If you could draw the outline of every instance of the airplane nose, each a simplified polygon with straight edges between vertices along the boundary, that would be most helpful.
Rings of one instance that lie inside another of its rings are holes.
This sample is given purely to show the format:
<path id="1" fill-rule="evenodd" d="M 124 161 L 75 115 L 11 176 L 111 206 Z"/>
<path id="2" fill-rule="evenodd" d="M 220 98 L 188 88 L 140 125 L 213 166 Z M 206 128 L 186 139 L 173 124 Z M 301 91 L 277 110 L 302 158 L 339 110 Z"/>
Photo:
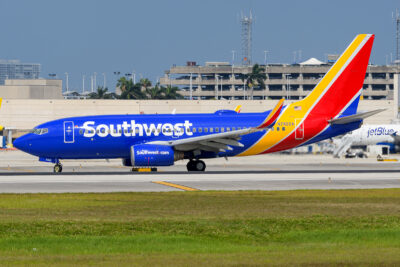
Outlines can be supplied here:
<path id="1" fill-rule="evenodd" d="M 13 146 L 20 150 L 25 151 L 23 152 L 28 152 L 29 146 L 28 138 L 25 135 L 18 138 L 13 142 Z"/>

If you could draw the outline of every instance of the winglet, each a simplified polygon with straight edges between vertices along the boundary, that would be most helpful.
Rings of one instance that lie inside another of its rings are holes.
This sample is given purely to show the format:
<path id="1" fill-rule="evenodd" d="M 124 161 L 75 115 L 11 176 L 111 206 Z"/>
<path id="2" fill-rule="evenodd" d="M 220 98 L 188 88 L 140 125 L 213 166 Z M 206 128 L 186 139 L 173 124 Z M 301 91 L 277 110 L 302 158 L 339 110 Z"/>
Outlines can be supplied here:
<path id="1" fill-rule="evenodd" d="M 235 111 L 238 113 L 240 113 L 242 105 L 237 105 L 234 110 Z"/>
<path id="2" fill-rule="evenodd" d="M 267 118 L 263 121 L 263 123 L 256 127 L 258 129 L 267 128 L 274 124 L 278 117 L 281 111 L 283 106 L 284 99 L 283 97 L 269 114 Z"/>

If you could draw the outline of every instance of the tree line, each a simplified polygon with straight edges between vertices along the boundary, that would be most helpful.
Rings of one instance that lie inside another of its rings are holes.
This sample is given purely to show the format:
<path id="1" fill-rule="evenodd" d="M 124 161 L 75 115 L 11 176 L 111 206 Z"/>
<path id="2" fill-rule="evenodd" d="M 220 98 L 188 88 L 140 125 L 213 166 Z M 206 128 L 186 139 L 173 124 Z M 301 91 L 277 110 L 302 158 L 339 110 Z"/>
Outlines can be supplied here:
<path id="1" fill-rule="evenodd" d="M 121 77 L 118 81 L 116 86 L 121 89 L 121 94 L 119 95 L 113 92 L 109 92 L 107 87 L 103 87 L 99 86 L 95 92 L 89 94 L 88 97 L 91 99 L 181 99 L 185 98 L 178 92 L 178 87 L 166 86 L 161 86 L 158 84 L 152 87 L 151 81 L 146 78 L 140 79 L 139 83 L 135 83 L 130 79 L 126 79 L 125 77 Z"/>
<path id="2" fill-rule="evenodd" d="M 87 96 L 92 99 L 181 99 L 185 98 L 177 91 L 179 91 L 178 87 L 168 86 L 161 86 L 158 84 L 152 87 L 151 81 L 146 78 L 141 79 L 138 83 L 133 83 L 132 79 L 126 79 L 126 77 L 121 77 L 118 81 L 116 86 L 121 89 L 121 94 L 119 95 L 108 91 L 108 88 L 98 87 L 96 92 L 91 93 Z M 252 68 L 251 72 L 242 76 L 241 79 L 246 85 L 250 92 L 251 100 L 253 97 L 253 93 L 254 87 L 260 87 L 261 89 L 265 89 L 265 82 L 266 78 L 265 67 L 255 64 Z"/>

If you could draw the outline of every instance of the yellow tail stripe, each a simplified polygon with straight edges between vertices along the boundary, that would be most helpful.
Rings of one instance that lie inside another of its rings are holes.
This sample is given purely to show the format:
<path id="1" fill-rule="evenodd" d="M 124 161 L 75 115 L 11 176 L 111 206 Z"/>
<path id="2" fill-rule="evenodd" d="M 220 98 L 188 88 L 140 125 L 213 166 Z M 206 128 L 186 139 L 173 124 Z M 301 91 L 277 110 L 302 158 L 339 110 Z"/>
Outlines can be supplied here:
<path id="1" fill-rule="evenodd" d="M 328 72 L 309 95 L 304 99 L 291 104 L 286 107 L 277 121 L 275 126 L 285 126 L 285 131 L 269 131 L 263 136 L 250 148 L 238 155 L 239 156 L 255 155 L 261 153 L 277 144 L 292 133 L 296 125 L 295 123 L 296 119 L 303 119 L 308 112 L 324 91 L 331 82 L 345 65 L 362 42 L 367 36 L 367 34 L 359 34 L 354 40 Z"/>
<path id="2" fill-rule="evenodd" d="M 172 187 L 180 189 L 186 191 L 200 191 L 197 189 L 193 188 L 180 185 L 176 184 L 163 181 L 155 181 L 151 182 L 154 183 L 158 184 Z"/>

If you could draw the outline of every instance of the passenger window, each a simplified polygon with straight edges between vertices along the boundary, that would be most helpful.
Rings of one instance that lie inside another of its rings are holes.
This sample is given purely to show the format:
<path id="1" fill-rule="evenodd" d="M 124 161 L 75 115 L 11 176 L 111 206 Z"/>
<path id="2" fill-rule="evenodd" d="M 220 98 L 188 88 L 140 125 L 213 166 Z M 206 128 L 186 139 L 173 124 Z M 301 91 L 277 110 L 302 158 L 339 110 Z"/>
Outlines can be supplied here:
<path id="1" fill-rule="evenodd" d="M 199 134 L 200 133 L 202 133 L 202 128 L 200 126 L 198 129 Z"/>
<path id="2" fill-rule="evenodd" d="M 228 126 L 226 129 L 227 132 L 231 130 L 230 129 Z"/>
<path id="3" fill-rule="evenodd" d="M 204 128 L 204 132 L 207 133 L 208 132 L 208 128 Z"/>
<path id="4" fill-rule="evenodd" d="M 196 133 L 196 128 L 193 128 L 193 131 L 191 132 Z"/>
<path id="5" fill-rule="evenodd" d="M 219 132 L 219 128 L 217 126 L 215 129 L 216 130 L 214 131 L 218 133 Z"/>
<path id="6" fill-rule="evenodd" d="M 232 127 L 232 131 L 235 131 L 237 129 L 234 127 Z"/>
<path id="7" fill-rule="evenodd" d="M 213 133 L 214 128 L 211 127 L 210 129 L 210 133 Z"/>
<path id="8" fill-rule="evenodd" d="M 277 127 L 276 130 L 279 131 L 280 129 L 281 128 Z"/>
<path id="9" fill-rule="evenodd" d="M 282 131 L 285 131 L 285 127 L 282 127 Z"/>
<path id="10" fill-rule="evenodd" d="M 79 132 L 80 135 L 83 135 L 83 129 L 80 129 Z"/>
<path id="11" fill-rule="evenodd" d="M 139 129 L 137 127 L 135 130 L 136 135 L 137 134 L 139 133 Z"/>
<path id="12" fill-rule="evenodd" d="M 221 132 L 225 132 L 225 128 L 223 127 L 221 127 Z"/>

